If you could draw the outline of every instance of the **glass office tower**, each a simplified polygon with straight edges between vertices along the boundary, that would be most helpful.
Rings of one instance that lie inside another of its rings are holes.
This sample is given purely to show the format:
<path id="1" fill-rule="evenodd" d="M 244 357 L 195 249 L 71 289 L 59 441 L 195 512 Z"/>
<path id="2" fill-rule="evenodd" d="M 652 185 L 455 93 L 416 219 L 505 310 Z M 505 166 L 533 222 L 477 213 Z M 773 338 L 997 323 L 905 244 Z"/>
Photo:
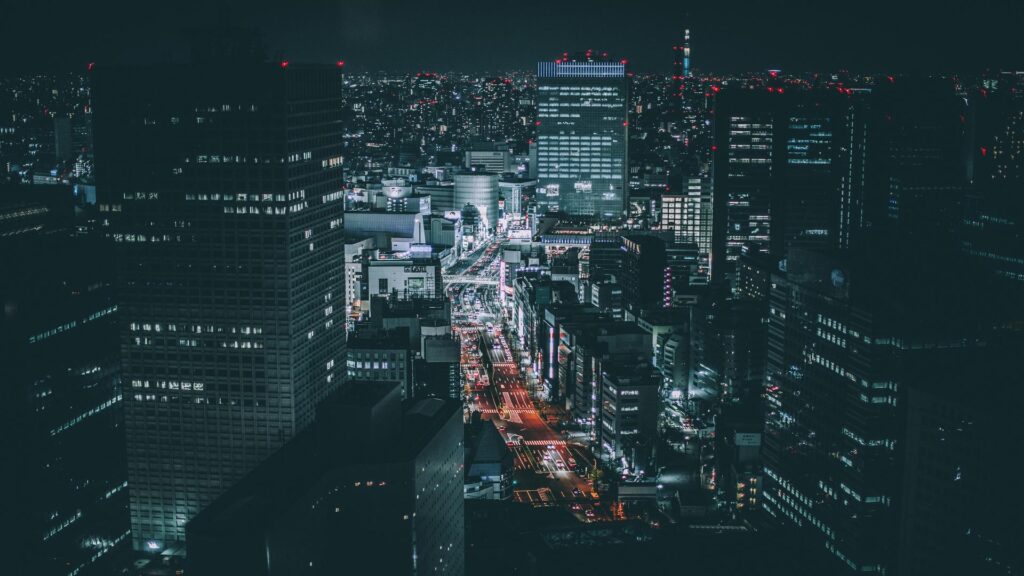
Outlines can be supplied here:
<path id="1" fill-rule="evenodd" d="M 622 218 L 628 197 L 627 179 L 628 155 L 627 77 L 625 71 L 625 62 L 597 61 L 589 51 L 585 56 L 575 59 L 566 58 L 538 64 L 538 206 L 541 211 L 560 211 L 572 216 L 582 216 L 601 221 L 616 221 Z"/>

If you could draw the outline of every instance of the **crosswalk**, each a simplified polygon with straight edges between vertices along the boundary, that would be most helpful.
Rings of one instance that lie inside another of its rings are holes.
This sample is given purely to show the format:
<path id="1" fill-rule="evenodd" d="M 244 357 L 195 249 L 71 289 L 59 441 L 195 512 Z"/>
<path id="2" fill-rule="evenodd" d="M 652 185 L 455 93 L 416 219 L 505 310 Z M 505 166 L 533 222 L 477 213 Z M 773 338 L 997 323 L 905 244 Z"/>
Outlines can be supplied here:
<path id="1" fill-rule="evenodd" d="M 546 488 L 542 488 L 537 490 L 515 490 L 513 493 L 513 499 L 518 502 L 529 503 L 536 505 L 553 505 L 555 500 L 550 489 Z"/>
<path id="2" fill-rule="evenodd" d="M 546 446 L 550 445 L 559 446 L 563 446 L 567 444 L 564 440 L 553 440 L 525 440 L 522 444 L 529 446 Z"/>

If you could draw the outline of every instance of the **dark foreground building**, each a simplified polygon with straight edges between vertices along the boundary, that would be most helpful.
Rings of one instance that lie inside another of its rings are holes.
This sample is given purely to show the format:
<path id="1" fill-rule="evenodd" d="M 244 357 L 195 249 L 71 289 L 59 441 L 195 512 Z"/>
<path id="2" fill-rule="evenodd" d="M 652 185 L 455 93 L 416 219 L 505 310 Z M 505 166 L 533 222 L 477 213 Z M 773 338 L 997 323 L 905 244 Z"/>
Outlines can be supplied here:
<path id="1" fill-rule="evenodd" d="M 355 382 L 324 403 L 317 425 L 302 433 L 194 519 L 188 526 L 188 572 L 197 576 L 231 574 L 264 575 L 325 574 L 434 574 L 459 576 L 464 573 L 463 484 L 463 429 L 460 403 L 436 398 L 401 400 L 401 390 L 395 383 Z"/>
<path id="2" fill-rule="evenodd" d="M 95 69 L 94 84 L 96 169 L 100 215 L 118 249 L 123 359 L 133 540 L 135 548 L 152 552 L 181 551 L 186 522 L 313 420 L 316 405 L 344 379 L 344 293 L 341 172 L 341 72 L 335 67 L 237 62 L 130 69 Z"/>
<path id="3" fill-rule="evenodd" d="M 38 576 L 113 572 L 110 563 L 118 549 L 127 546 L 129 527 L 119 344 L 117 325 L 118 308 L 113 291 L 114 273 L 105 243 L 57 232 L 40 235 L 48 229 L 44 223 L 36 232 L 0 239 L 0 377 L 0 471 L 0 489 L 4 502 L 0 507 L 2 573 Z M 0 215 L 7 198 L 0 194 Z"/>

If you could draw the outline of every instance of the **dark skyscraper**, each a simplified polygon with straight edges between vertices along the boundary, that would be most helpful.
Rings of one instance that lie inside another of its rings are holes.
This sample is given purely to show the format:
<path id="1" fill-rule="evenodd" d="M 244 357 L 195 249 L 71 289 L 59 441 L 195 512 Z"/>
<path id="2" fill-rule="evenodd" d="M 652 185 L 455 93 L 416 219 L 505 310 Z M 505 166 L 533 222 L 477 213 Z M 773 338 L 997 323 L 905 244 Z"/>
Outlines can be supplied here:
<path id="1" fill-rule="evenodd" d="M 621 220 L 628 197 L 627 171 L 628 167 L 628 89 L 625 60 L 616 62 L 596 58 L 595 54 L 589 51 L 578 58 L 564 57 L 556 61 L 538 63 L 538 206 L 541 211 L 561 211 L 573 216 L 586 216 L 603 221 Z"/>
<path id="2" fill-rule="evenodd" d="M 784 88 L 770 87 L 764 90 L 735 90 L 722 92 L 717 99 L 714 158 L 714 221 L 713 257 L 717 265 L 716 276 L 728 271 L 738 257 L 745 242 L 781 255 L 789 245 L 830 247 L 838 224 L 839 177 L 844 174 L 838 161 L 839 140 L 837 132 L 843 128 L 839 96 L 821 91 L 792 93 Z"/>
<path id="3" fill-rule="evenodd" d="M 667 263 L 666 244 L 661 238 L 643 235 L 630 235 L 622 238 L 622 293 L 624 306 L 635 314 L 641 310 L 666 307 L 665 296 L 666 291 L 665 280 Z"/>
<path id="4" fill-rule="evenodd" d="M 313 420 L 316 405 L 345 378 L 344 296 L 341 171 L 341 72 L 337 67 L 238 62 L 128 69 L 96 69 L 94 79 L 97 173 L 101 219 L 119 248 L 122 342 L 133 541 L 136 550 L 180 552 L 187 521 Z"/>
<path id="5" fill-rule="evenodd" d="M 104 241 L 55 233 L 40 237 L 27 233 L 0 240 L 0 345 L 4 346 L 0 368 L 0 431 L 6 441 L 0 459 L 3 476 L 0 486 L 5 496 L 0 522 L 4 535 L 4 573 L 21 576 L 116 572 L 109 564 L 117 548 L 126 546 L 129 532 L 120 358 L 113 266 Z M 70 190 L 64 189 L 70 208 Z M 7 214 L 0 206 L 0 219 Z"/>
<path id="6" fill-rule="evenodd" d="M 401 400 L 401 389 L 390 382 L 354 382 L 322 404 L 317 423 L 283 447 L 189 523 L 189 571 L 200 576 L 230 574 L 269 576 L 356 574 L 461 576 L 464 572 L 463 487 L 464 450 L 461 402 L 436 398 Z"/>
<path id="7" fill-rule="evenodd" d="M 951 412 L 926 399 L 954 383 L 979 395 L 1001 381 L 979 382 L 1006 369 L 983 358 L 997 358 L 985 350 L 1020 338 L 1018 313 L 988 295 L 991 279 L 953 253 L 930 246 L 926 250 L 901 248 L 891 239 L 874 239 L 843 259 L 805 250 L 789 250 L 785 270 L 772 275 L 768 329 L 763 506 L 772 521 L 798 530 L 826 549 L 852 571 L 887 573 L 896 564 L 900 509 L 907 515 L 913 539 L 929 532 L 971 536 L 970 520 L 922 512 L 921 503 L 904 500 L 904 490 L 921 498 L 937 498 L 962 467 L 965 481 L 947 494 L 971 494 L 973 504 L 955 507 L 975 516 L 974 530 L 1003 542 L 1015 537 L 993 520 L 991 507 L 981 504 L 977 490 L 984 477 L 968 454 L 982 448 L 962 445 L 976 430 L 1010 424 L 968 419 L 971 401 Z M 915 443 L 907 447 L 907 392 L 916 413 L 909 427 Z M 942 376 L 932 367 L 951 363 L 963 377 Z M 906 472 L 902 469 L 904 455 L 916 460 Z M 928 554 L 920 549 L 908 553 Z"/>

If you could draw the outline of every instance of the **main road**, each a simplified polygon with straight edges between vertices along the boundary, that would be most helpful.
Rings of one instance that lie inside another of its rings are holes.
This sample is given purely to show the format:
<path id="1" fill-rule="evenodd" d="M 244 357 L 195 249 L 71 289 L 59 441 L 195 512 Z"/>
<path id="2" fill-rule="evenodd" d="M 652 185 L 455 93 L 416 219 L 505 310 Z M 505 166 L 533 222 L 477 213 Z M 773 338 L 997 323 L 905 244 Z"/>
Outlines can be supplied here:
<path id="1" fill-rule="evenodd" d="M 516 471 L 515 500 L 540 506 L 556 505 L 569 507 L 583 522 L 610 518 L 611 513 L 601 505 L 589 481 L 576 472 L 592 465 L 584 448 L 568 441 L 558 432 L 550 427 L 527 392 L 524 378 L 501 329 L 502 316 L 497 297 L 497 287 L 489 285 L 498 275 L 500 239 L 481 252 L 459 277 L 469 276 L 488 281 L 486 286 L 475 282 L 454 282 L 446 286 L 453 301 L 453 323 L 463 340 L 463 362 L 467 371 L 469 388 L 468 407 L 496 426 L 514 455 Z M 490 369 L 484 374 L 486 367 L 479 365 L 485 354 Z"/>

